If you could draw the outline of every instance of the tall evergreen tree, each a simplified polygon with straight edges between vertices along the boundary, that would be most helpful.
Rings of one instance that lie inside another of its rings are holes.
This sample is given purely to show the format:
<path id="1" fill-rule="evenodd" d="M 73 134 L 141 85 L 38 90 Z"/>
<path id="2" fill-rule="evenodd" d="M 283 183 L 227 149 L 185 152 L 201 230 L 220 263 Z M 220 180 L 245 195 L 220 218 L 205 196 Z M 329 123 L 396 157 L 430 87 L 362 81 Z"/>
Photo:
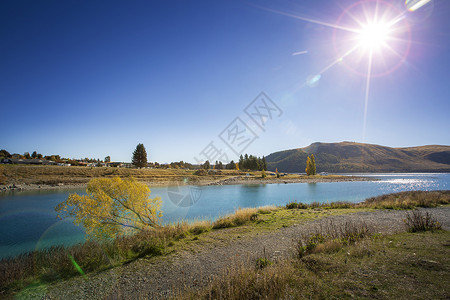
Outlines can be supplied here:
<path id="1" fill-rule="evenodd" d="M 267 171 L 267 162 L 265 156 L 263 156 L 262 159 L 262 169 L 265 171 Z"/>
<path id="2" fill-rule="evenodd" d="M 211 166 L 209 160 L 207 160 L 203 165 L 203 169 L 206 169 L 207 170 L 211 168 Z"/>
<path id="3" fill-rule="evenodd" d="M 135 167 L 141 168 L 147 166 L 147 153 L 145 148 L 143 144 L 138 144 L 136 147 L 135 151 L 133 152 L 132 163 Z"/>

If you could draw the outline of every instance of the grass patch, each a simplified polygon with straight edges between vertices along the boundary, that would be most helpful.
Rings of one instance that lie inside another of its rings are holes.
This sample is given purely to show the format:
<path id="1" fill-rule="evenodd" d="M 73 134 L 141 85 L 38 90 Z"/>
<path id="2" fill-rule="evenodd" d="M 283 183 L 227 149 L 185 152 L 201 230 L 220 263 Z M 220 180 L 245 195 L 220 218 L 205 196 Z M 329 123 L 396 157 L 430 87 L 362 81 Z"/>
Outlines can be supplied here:
<path id="1" fill-rule="evenodd" d="M 233 214 L 217 219 L 214 223 L 213 226 L 214 229 L 226 228 L 240 226 L 256 220 L 258 216 L 258 208 L 237 208 Z M 267 211 L 266 209 L 262 211 Z"/>
<path id="2" fill-rule="evenodd" d="M 449 245 L 450 233 L 445 231 L 405 233 L 388 236 L 362 239 L 355 243 L 347 245 L 342 245 L 330 252 L 319 251 L 299 259 L 287 259 L 262 268 L 243 266 L 232 267 L 214 280 L 206 288 L 199 290 L 188 290 L 177 295 L 175 299 L 312 299 L 368 298 L 387 299 L 446 299 L 450 293 L 450 287 L 445 279 L 450 277 L 450 250 Z"/>
<path id="3" fill-rule="evenodd" d="M 296 257 L 301 258 L 312 253 L 324 252 L 328 253 L 336 251 L 340 249 L 342 245 L 346 245 L 353 244 L 360 240 L 368 237 L 372 235 L 374 231 L 373 229 L 368 227 L 364 222 L 352 222 L 348 221 L 341 225 L 336 225 L 331 221 L 324 226 L 322 226 L 316 231 L 305 236 L 298 240 L 296 244 Z"/>
<path id="4" fill-rule="evenodd" d="M 157 183 L 182 182 L 186 180 L 191 183 L 203 180 L 212 180 L 228 178 L 230 176 L 242 175 L 246 173 L 235 170 L 221 170 L 221 174 L 214 174 L 202 176 L 198 176 L 194 174 L 196 170 L 174 169 L 146 169 L 126 168 L 104 167 L 91 167 L 73 166 L 69 167 L 61 166 L 29 165 L 7 165 L 2 166 L 4 170 L 0 173 L 4 175 L 4 182 L 0 184 L 28 184 L 47 185 L 68 184 L 82 184 L 87 183 L 90 179 L 95 178 L 113 177 L 117 176 L 122 177 L 133 177 L 140 181 L 145 181 Z M 0 180 L 3 178 L 0 174 Z"/>
<path id="5" fill-rule="evenodd" d="M 436 207 L 440 205 L 446 205 L 450 204 L 450 191 L 448 190 L 446 191 L 410 191 L 388 194 L 370 198 L 367 199 L 360 205 L 368 208 L 397 209 L 411 209 L 417 207 L 421 207 L 425 208 Z"/>
<path id="6" fill-rule="evenodd" d="M 418 207 L 427 208 L 436 207 L 440 205 L 446 205 L 450 204 L 450 190 L 444 191 L 408 191 L 383 195 L 369 198 L 360 203 L 341 202 L 323 203 L 315 202 L 308 204 L 297 202 L 291 202 L 284 206 L 288 209 L 305 209 L 312 208 L 335 209 L 360 208 L 385 209 L 412 209 Z"/>

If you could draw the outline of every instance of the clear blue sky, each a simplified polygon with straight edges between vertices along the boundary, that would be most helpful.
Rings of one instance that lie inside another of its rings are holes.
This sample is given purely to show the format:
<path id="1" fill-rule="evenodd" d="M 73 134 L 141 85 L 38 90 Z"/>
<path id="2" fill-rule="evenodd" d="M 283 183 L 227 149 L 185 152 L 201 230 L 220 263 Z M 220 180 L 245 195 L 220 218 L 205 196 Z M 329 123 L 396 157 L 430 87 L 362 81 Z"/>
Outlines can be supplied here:
<path id="1" fill-rule="evenodd" d="M 267 122 L 265 132 L 257 131 L 259 137 L 246 150 L 249 154 L 266 155 L 275 151 L 303 147 L 315 142 L 361 141 L 395 147 L 434 144 L 450 144 L 450 1 L 434 0 L 413 12 L 407 11 L 399 23 L 405 31 L 399 34 L 408 42 L 409 52 L 399 45 L 397 58 L 386 48 L 375 56 L 372 70 L 386 74 L 370 79 L 366 119 L 364 123 L 366 84 L 365 70 L 354 62 L 358 59 L 361 66 L 366 66 L 368 55 L 353 53 L 324 72 L 314 85 L 302 85 L 309 76 L 314 76 L 340 56 L 343 48 L 352 46 L 341 31 L 320 23 L 348 25 L 344 11 L 357 1 L 143 1 L 0 1 L 0 91 L 2 131 L 0 137 L 0 147 L 14 153 L 37 151 L 45 155 L 56 154 L 71 158 L 87 157 L 100 158 L 110 155 L 113 161 L 130 161 L 132 152 L 139 142 L 146 146 L 150 161 L 166 162 L 183 160 L 191 162 L 212 140 L 218 148 L 227 148 L 218 136 L 236 116 L 245 119 L 244 109 L 262 90 L 284 111 Z M 395 11 L 404 11 L 404 1 L 389 1 L 393 5 L 379 4 Z M 230 159 L 237 158 L 230 151 Z"/>

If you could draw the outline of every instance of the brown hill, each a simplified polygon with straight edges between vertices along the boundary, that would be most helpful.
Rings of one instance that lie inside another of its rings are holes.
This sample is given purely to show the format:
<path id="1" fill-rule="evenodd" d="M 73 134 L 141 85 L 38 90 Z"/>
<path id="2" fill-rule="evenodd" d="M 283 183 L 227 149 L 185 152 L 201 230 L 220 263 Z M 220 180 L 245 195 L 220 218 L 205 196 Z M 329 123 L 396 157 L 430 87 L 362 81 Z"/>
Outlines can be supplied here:
<path id="1" fill-rule="evenodd" d="M 317 172 L 334 172 L 332 173 L 345 172 L 450 172 L 450 146 L 436 145 L 430 145 L 414 147 L 400 148 L 394 148 L 372 144 L 367 144 L 350 142 L 330 143 L 321 143 L 317 142 L 303 148 L 294 149 L 276 152 L 271 154 L 266 157 L 268 164 L 268 169 L 274 171 L 277 167 L 279 171 L 288 172 L 303 173 L 306 166 L 306 159 L 308 155 L 314 154 L 316 161 Z"/>

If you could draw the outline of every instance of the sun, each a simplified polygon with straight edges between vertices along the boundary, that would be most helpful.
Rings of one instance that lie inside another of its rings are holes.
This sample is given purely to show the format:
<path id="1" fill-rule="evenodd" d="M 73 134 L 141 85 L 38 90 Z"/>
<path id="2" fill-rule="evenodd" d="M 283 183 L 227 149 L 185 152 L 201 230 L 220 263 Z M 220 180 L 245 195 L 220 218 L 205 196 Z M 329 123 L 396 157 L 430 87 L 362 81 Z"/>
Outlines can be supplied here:
<path id="1" fill-rule="evenodd" d="M 357 39 L 359 42 L 361 47 L 366 50 L 372 50 L 379 49 L 384 46 L 387 46 L 387 42 L 389 38 L 389 29 L 386 23 L 379 22 L 377 23 L 367 24 L 361 28 L 357 34 Z"/>
<path id="2" fill-rule="evenodd" d="M 404 63 L 409 52 L 411 36 L 409 23 L 407 19 L 406 10 L 402 10 L 391 3 L 383 0 L 361 0 L 353 4 L 344 10 L 332 27 L 334 27 L 333 43 L 337 57 L 342 58 L 345 66 L 353 72 L 365 77 L 379 77 L 384 76 L 393 72 Z"/>

